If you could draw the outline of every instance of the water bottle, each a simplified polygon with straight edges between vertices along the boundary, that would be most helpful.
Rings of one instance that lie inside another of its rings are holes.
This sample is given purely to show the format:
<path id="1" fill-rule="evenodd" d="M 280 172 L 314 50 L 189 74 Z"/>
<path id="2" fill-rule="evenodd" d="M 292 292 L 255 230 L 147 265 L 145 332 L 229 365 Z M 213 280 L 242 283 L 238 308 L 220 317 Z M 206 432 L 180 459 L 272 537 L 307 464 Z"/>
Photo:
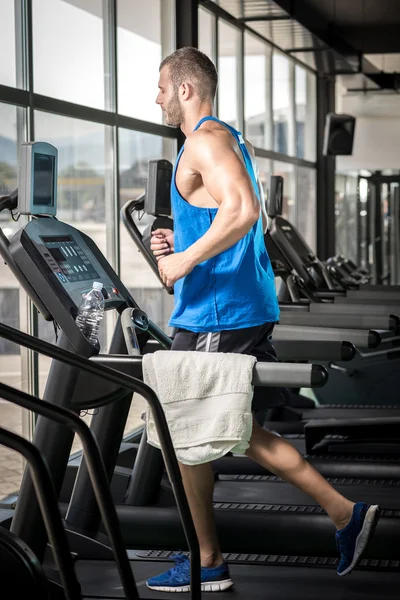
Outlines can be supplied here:
<path id="1" fill-rule="evenodd" d="M 76 323 L 82 333 L 93 345 L 97 345 L 99 327 L 104 314 L 104 297 L 102 291 L 103 283 L 94 281 L 92 287 L 92 289 L 86 294 L 84 296 L 78 310 L 78 314 L 76 319 Z"/>

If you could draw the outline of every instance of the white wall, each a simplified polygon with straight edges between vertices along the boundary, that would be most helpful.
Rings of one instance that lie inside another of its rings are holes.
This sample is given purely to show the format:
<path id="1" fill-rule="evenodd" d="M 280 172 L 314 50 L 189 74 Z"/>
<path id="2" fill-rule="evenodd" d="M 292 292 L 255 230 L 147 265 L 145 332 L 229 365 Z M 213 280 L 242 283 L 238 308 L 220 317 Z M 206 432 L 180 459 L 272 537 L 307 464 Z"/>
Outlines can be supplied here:
<path id="1" fill-rule="evenodd" d="M 380 118 L 378 117 L 364 118 L 357 117 L 353 151 L 352 156 L 338 156 L 336 162 L 336 167 L 337 171 L 344 171 L 364 169 L 374 170 L 387 169 L 400 169 L 400 118 Z"/>
<path id="2" fill-rule="evenodd" d="M 357 118 L 353 151 L 352 156 L 343 156 L 337 157 L 336 165 L 338 171 L 344 171 L 364 169 L 376 170 L 383 169 L 400 169 L 400 95 L 383 93 L 349 94 L 338 84 L 337 111 L 353 115 Z"/>

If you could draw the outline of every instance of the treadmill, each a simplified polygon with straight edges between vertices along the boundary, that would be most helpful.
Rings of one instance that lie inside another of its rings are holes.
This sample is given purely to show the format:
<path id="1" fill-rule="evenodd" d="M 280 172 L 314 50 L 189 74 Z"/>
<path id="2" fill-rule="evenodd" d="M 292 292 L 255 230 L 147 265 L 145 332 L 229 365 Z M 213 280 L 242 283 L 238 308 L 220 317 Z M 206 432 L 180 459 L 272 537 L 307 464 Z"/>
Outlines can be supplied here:
<path id="1" fill-rule="evenodd" d="M 344 285 L 334 277 L 334 267 L 329 267 L 320 261 L 298 230 L 288 221 L 282 217 L 282 197 L 283 181 L 281 176 L 271 176 L 270 188 L 272 192 L 267 202 L 267 211 L 272 223 L 266 238 L 267 250 L 272 239 L 302 283 L 301 292 L 314 303 L 339 303 L 341 310 L 349 311 L 345 314 L 358 314 L 353 305 L 357 304 L 361 313 L 369 314 L 386 314 L 390 311 L 394 313 L 400 312 L 400 295 L 399 286 L 368 285 L 354 283 L 348 286 Z M 278 193 L 273 193 L 274 189 Z"/>
<path id="2" fill-rule="evenodd" d="M 86 257 L 90 275 L 103 282 L 107 293 L 106 310 L 138 310 L 132 298 L 93 242 L 77 230 L 51 217 L 34 219 L 16 233 L 9 243 L 0 236 L 2 250 L 10 267 L 20 278 L 45 317 L 56 320 L 61 330 L 57 348 L 39 340 L 27 342 L 27 336 L 2 325 L 1 334 L 16 342 L 54 357 L 44 396 L 55 404 L 77 409 L 103 405 L 98 413 L 107 424 L 108 430 L 93 427 L 108 475 L 112 474 L 132 391 L 130 379 L 122 377 L 126 369 L 137 376 L 140 358 L 123 355 L 126 350 L 120 327 L 115 332 L 111 355 L 103 355 L 82 336 L 74 321 L 81 294 L 89 287 L 87 279 L 81 277 L 72 281 L 67 267 Z M 369 555 L 360 566 L 360 572 L 353 575 L 351 588 L 345 588 L 333 571 L 336 558 L 332 527 L 327 518 L 312 505 L 252 504 L 238 486 L 234 491 L 236 504 L 229 506 L 215 504 L 221 541 L 237 583 L 237 594 L 247 598 L 265 595 L 264 587 L 275 578 L 276 588 L 284 598 L 308 596 L 322 565 L 328 583 L 332 579 L 332 590 L 356 588 L 360 598 L 370 591 L 364 586 L 362 569 L 384 571 L 391 584 L 397 581 L 399 566 L 395 556 L 400 526 L 393 483 L 378 483 L 369 491 L 374 498 L 385 495 L 391 498 L 383 503 L 384 509 Z M 75 554 L 75 566 L 85 597 L 124 597 L 108 540 L 98 534 L 100 519 L 95 510 L 88 510 L 93 492 L 86 478 L 88 472 L 86 463 L 82 462 L 66 517 L 67 530 L 71 549 Z M 168 489 L 164 488 L 164 505 L 135 505 L 116 507 L 131 555 L 141 597 L 162 598 L 169 596 L 144 589 L 144 579 L 160 568 L 159 560 L 169 560 L 172 548 L 185 548 L 186 544 L 176 507 L 171 505 Z M 45 564 L 49 573 L 53 566 L 46 562 L 46 538 L 29 476 L 25 475 L 12 523 L 12 527 Z M 35 432 L 35 445 L 42 451 L 53 474 L 57 493 L 60 489 L 72 442 L 72 435 L 45 419 L 39 418 Z M 326 371 L 316 365 L 264 365 L 257 365 L 272 385 L 287 383 L 303 387 L 324 383 Z M 274 485 L 280 498 L 287 497 L 287 484 L 263 481 L 262 492 L 268 499 Z M 154 469 L 142 470 L 142 478 L 133 480 L 135 491 L 151 491 L 145 480 L 154 477 Z M 285 583 L 296 572 L 296 589 L 291 591 Z M 163 342 L 163 334 L 148 321 L 148 328 Z M 70 250 L 68 261 L 59 259 L 67 245 Z M 100 385 L 99 380 L 107 375 L 112 385 Z M 367 579 L 372 582 L 382 576 L 368 572 Z M 111 374 L 105 369 L 110 365 L 119 372 Z M 31 153 L 38 148 L 35 143 L 27 146 Z M 222 481 L 217 492 L 225 498 Z M 138 472 L 143 466 L 143 461 L 135 461 Z M 85 505 L 75 503 L 80 497 L 87 501 Z M 42 145 L 39 151 L 42 155 L 49 149 Z M 379 581 L 381 594 L 387 590 Z M 102 366 L 93 372 L 96 362 Z M 144 317 L 136 312 L 135 319 Z M 69 365 L 63 367 L 61 358 Z"/>

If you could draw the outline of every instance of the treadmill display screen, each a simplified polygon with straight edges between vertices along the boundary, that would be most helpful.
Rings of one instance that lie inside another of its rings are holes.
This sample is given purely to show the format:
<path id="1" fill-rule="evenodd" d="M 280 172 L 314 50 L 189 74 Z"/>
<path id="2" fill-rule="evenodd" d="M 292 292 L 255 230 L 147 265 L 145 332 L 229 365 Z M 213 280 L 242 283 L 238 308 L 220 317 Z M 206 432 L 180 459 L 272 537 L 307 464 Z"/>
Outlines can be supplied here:
<path id="1" fill-rule="evenodd" d="M 39 153 L 34 153 L 34 171 L 33 202 L 33 206 L 54 206 L 54 183 L 55 157 Z"/>
<path id="2" fill-rule="evenodd" d="M 44 255 L 59 279 L 63 283 L 98 279 L 99 275 L 86 255 L 71 236 L 43 236 L 41 238 L 46 247 L 47 251 Z"/>

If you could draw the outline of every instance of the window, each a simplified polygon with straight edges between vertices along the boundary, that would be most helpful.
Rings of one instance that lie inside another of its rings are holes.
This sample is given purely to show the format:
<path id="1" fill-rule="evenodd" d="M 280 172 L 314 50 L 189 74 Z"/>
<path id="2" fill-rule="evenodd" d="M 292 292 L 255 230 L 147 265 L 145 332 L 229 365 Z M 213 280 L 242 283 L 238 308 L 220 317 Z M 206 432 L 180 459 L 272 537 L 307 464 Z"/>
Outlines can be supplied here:
<path id="1" fill-rule="evenodd" d="M 8 194 L 17 187 L 18 149 L 18 139 L 23 131 L 22 124 L 23 110 L 14 106 L 0 103 L 0 196 Z M 20 285 L 0 256 L 0 322 L 20 330 Z M 5 447 L 0 445 L 0 500 L 19 489 L 22 473 L 22 460 L 21 456 Z M 4 383 L 22 389 L 21 356 L 20 347 L 0 337 L 0 380 Z M 22 434 L 22 409 L 0 398 L 0 422 L 2 426 L 18 434 Z M 0 214 L 0 226 L 4 234 L 9 238 L 23 225 L 23 218 L 17 223 L 11 219 L 9 211 L 5 211 Z"/>
<path id="2" fill-rule="evenodd" d="M 273 111 L 274 133 L 274 151 L 286 154 L 290 154 L 290 118 L 290 96 L 291 92 L 290 83 L 290 69 L 289 60 L 286 56 L 274 51 L 273 56 Z"/>
<path id="3" fill-rule="evenodd" d="M 271 119 L 271 48 L 254 36 L 245 32 L 244 45 L 245 54 L 244 63 L 245 84 L 244 93 L 245 125 L 246 137 L 254 146 L 267 149 L 271 149 L 271 130 L 272 126 Z"/>
<path id="4" fill-rule="evenodd" d="M 130 199 L 139 197 L 145 190 L 148 173 L 148 160 L 164 158 L 172 162 L 176 154 L 176 141 L 149 134 L 124 129 L 120 129 L 119 133 L 120 179 L 120 208 Z M 168 322 L 173 306 L 173 296 L 169 296 L 161 286 L 160 282 L 143 257 L 138 251 L 125 226 L 121 222 L 120 227 L 121 268 L 121 278 L 140 307 L 149 314 L 151 320 L 161 327 L 164 331 L 168 331 Z M 124 434 L 143 424 L 140 417 L 146 406 L 142 398 L 135 395 L 135 399 L 132 403 Z M 151 217 L 144 217 L 140 219 L 140 214 L 135 212 L 134 219 L 141 233 L 151 224 Z"/>
<path id="5" fill-rule="evenodd" d="M 316 75 L 297 65 L 295 67 L 295 93 L 296 115 L 296 155 L 300 158 L 312 161 L 316 161 Z"/>
<path id="6" fill-rule="evenodd" d="M 218 92 L 218 114 L 219 118 L 235 128 L 239 128 L 239 105 L 238 101 L 239 97 L 238 80 L 238 54 L 240 46 L 239 30 L 219 20 L 218 25 L 218 73 L 219 77 Z"/>
<path id="7" fill-rule="evenodd" d="M 56 98 L 100 109 L 109 109 L 105 102 L 105 82 L 109 79 L 105 69 L 105 51 L 103 37 L 103 0 L 93 0 L 89 3 L 84 0 L 74 0 L 74 2 L 66 2 L 62 0 L 36 0 L 32 3 L 33 17 L 33 40 L 34 84 L 35 92 Z"/>
<path id="8" fill-rule="evenodd" d="M 158 91 L 159 66 L 162 59 L 173 51 L 173 37 L 172 33 L 173 13 L 173 5 L 171 0 L 148 0 L 144 3 L 140 0 L 117 0 L 118 26 L 117 30 L 118 52 L 118 109 L 121 114 L 156 123 L 162 123 L 162 112 L 155 102 Z"/>
<path id="9" fill-rule="evenodd" d="M 290 222 L 296 224 L 296 200 L 295 177 L 295 169 L 293 164 L 286 163 L 282 162 L 274 161 L 272 174 L 276 176 L 282 176 L 284 181 L 283 186 L 282 212 L 282 216 Z"/>
<path id="10" fill-rule="evenodd" d="M 305 158 L 305 132 L 306 110 L 307 80 L 307 71 L 296 64 L 295 71 L 295 92 L 296 114 L 296 155 L 300 158 Z"/>
<path id="11" fill-rule="evenodd" d="M 296 225 L 303 237 L 314 252 L 316 251 L 316 170 L 303 167 L 297 167 L 297 194 L 296 198 L 297 210 L 297 214 Z"/>
<path id="12" fill-rule="evenodd" d="M 139 196 L 144 192 L 148 173 L 148 160 L 164 158 L 172 162 L 176 153 L 176 141 L 157 136 L 124 129 L 120 129 L 119 135 L 120 171 L 120 208 L 129 200 Z M 143 257 L 137 250 L 123 223 L 120 224 L 121 270 L 121 277 L 127 287 L 132 293 L 141 308 L 148 312 L 153 322 L 166 330 L 172 306 L 170 299 L 161 286 L 160 282 Z M 150 216 L 141 217 L 139 212 L 135 216 L 135 222 L 142 234 L 152 221 Z"/>
<path id="13" fill-rule="evenodd" d="M 198 14 L 198 49 L 204 53 L 215 63 L 216 58 L 215 37 L 215 17 L 207 10 L 200 6 Z"/>
<path id="14" fill-rule="evenodd" d="M 335 235 L 336 253 L 344 256 L 358 263 L 360 258 L 366 266 L 367 262 L 367 244 L 361 244 L 360 249 L 360 257 L 358 247 L 358 238 L 366 240 L 367 220 L 368 179 L 361 179 L 359 186 L 358 173 L 352 173 L 343 174 L 337 173 L 335 179 Z M 360 205 L 358 205 L 358 185 L 360 192 Z"/>
<path id="15" fill-rule="evenodd" d="M 16 76 L 16 37 L 15 14 L 14 0 L 2 0 L 0 4 L 0 21 L 1 25 L 0 46 L 0 56 L 2 57 L 0 61 L 0 84 L 14 87 L 17 85 Z"/>
<path id="16" fill-rule="evenodd" d="M 110 152 L 108 147 L 109 129 L 104 125 L 47 113 L 35 111 L 35 128 L 36 138 L 52 143 L 58 150 L 58 218 L 79 229 L 92 238 L 103 253 L 112 263 L 112 257 L 114 218 L 112 197 Z M 101 347 L 105 350 L 112 331 L 112 315 L 110 310 L 103 321 L 99 336 Z M 50 358 L 39 356 L 39 387 L 42 394 L 48 373 Z M 39 316 L 39 333 L 40 337 L 54 343 L 55 337 L 52 324 L 45 322 Z"/>
<path id="17" fill-rule="evenodd" d="M 270 183 L 271 169 L 271 160 L 266 158 L 257 156 L 256 160 L 258 167 L 259 172 L 258 177 L 263 187 L 265 199 L 267 201 Z"/>

